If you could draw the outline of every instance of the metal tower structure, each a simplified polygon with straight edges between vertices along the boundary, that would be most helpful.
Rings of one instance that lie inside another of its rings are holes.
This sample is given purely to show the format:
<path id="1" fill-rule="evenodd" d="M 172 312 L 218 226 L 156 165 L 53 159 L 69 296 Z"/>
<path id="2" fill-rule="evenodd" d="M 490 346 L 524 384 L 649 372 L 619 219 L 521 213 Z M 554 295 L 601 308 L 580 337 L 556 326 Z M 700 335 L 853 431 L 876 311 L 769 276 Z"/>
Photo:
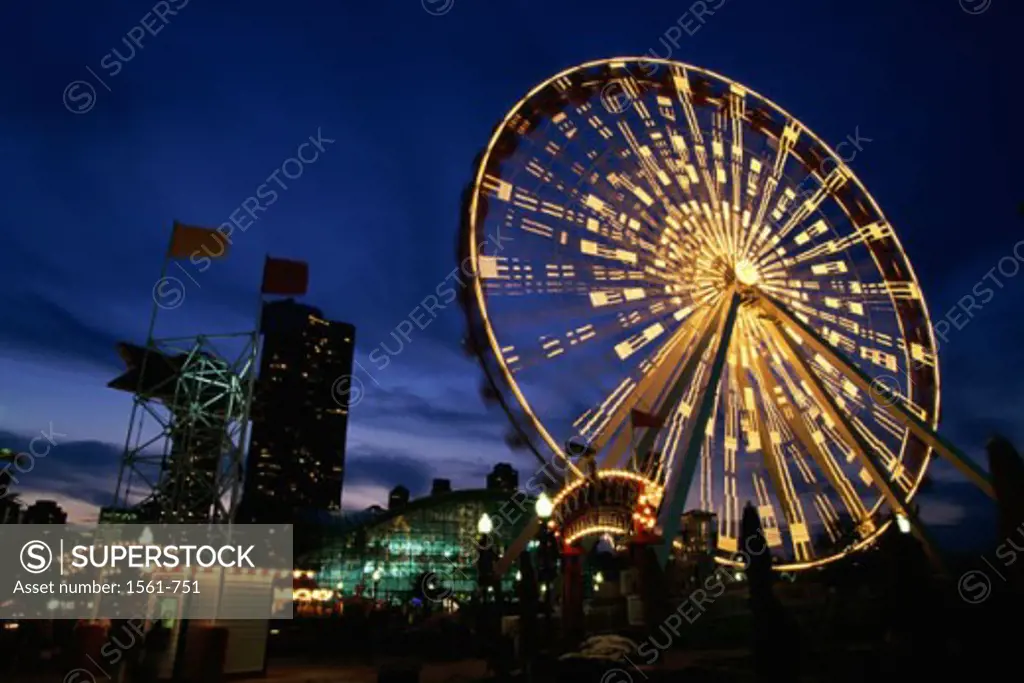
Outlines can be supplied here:
<path id="1" fill-rule="evenodd" d="M 240 499 L 259 346 L 259 315 L 252 331 L 165 338 L 155 336 L 160 309 L 174 308 L 161 301 L 161 285 L 178 286 L 176 304 L 183 300 L 184 283 L 167 275 L 169 264 L 177 259 L 189 258 L 201 253 L 216 259 L 228 250 L 217 231 L 175 223 L 159 281 L 154 289 L 153 306 L 145 346 L 122 342 L 117 348 L 128 369 L 108 384 L 110 388 L 133 393 L 132 407 L 113 505 L 101 518 L 169 523 L 231 522 Z"/>
<path id="2" fill-rule="evenodd" d="M 119 474 L 114 506 L 120 510 L 133 509 L 140 520 L 170 523 L 223 522 L 231 520 L 240 495 L 257 350 L 256 332 L 243 333 L 148 340 L 146 347 L 122 344 L 119 350 L 129 370 L 107 386 L 133 393 L 132 412 Z M 221 352 L 223 347 L 233 347 L 234 353 Z"/>

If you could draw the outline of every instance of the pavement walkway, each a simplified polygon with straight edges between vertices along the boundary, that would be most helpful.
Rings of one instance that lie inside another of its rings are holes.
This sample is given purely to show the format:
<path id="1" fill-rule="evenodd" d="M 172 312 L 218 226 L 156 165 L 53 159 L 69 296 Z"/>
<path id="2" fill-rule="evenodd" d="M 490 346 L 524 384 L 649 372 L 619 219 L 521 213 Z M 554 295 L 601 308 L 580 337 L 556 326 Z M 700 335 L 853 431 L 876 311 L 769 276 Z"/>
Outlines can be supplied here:
<path id="1" fill-rule="evenodd" d="M 376 666 L 345 664 L 334 664 L 276 663 L 272 661 L 265 677 L 242 679 L 236 683 L 376 683 L 380 666 L 385 665 L 389 662 L 382 662 Z M 487 672 L 486 663 L 482 660 L 464 660 L 464 661 L 422 664 L 419 683 L 468 683 L 485 678 Z"/>

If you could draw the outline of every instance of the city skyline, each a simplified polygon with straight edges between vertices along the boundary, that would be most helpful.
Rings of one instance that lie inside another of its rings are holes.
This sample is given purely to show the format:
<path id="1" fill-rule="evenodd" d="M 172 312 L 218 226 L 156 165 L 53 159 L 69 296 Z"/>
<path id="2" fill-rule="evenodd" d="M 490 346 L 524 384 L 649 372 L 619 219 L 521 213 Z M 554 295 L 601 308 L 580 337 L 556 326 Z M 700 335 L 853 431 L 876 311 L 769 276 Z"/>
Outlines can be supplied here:
<path id="1" fill-rule="evenodd" d="M 13 201 L 2 209 L 6 230 L 0 263 L 13 285 L 1 295 L 0 445 L 22 450 L 40 430 L 64 434 L 18 485 L 27 498 L 58 499 L 73 519 L 110 500 L 131 400 L 103 387 L 118 370 L 115 341 L 142 342 L 162 252 L 173 218 L 212 227 L 246 213 L 245 201 L 273 189 L 278 197 L 235 233 L 232 253 L 220 262 L 190 264 L 181 305 L 166 312 L 167 334 L 246 330 L 253 322 L 260 263 L 267 252 L 311 262 L 311 304 L 360 328 L 356 359 L 361 399 L 352 411 L 345 503 L 354 508 L 383 503 L 395 483 L 422 493 L 439 474 L 459 485 L 482 478 L 496 462 L 509 461 L 524 474 L 536 466 L 531 456 L 507 450 L 505 415 L 487 409 L 478 396 L 480 370 L 460 352 L 461 316 L 454 301 L 426 314 L 421 303 L 451 279 L 459 194 L 492 126 L 528 87 L 559 69 L 600 55 L 666 53 L 665 34 L 686 8 L 663 5 L 623 29 L 607 30 L 620 5 L 591 3 L 592 14 L 552 7 L 552 20 L 576 21 L 585 37 L 571 47 L 548 41 L 540 52 L 529 52 L 488 28 L 493 17 L 465 2 L 441 18 L 417 10 L 384 19 L 377 8 L 330 9 L 332 21 L 283 23 L 258 2 L 261 11 L 241 19 L 198 4 L 185 8 L 129 62 L 89 113 L 75 116 L 60 105 L 59 90 L 120 41 L 118 30 L 136 23 L 135 9 L 98 17 L 84 10 L 58 34 L 41 69 L 14 76 L 28 95 L 11 114 L 12 128 L 0 135 L 19 169 Z M 725 2 L 690 35 L 682 34 L 670 56 L 734 75 L 801 117 L 833 144 L 849 138 L 861 142 L 850 163 L 883 205 L 913 259 L 941 339 L 943 432 L 978 459 L 987 435 L 999 431 L 1021 444 L 1019 414 L 1024 384 L 1004 371 L 1020 360 L 1019 277 L 1000 277 L 999 265 L 1012 251 L 1019 229 L 1014 141 L 1000 138 L 1011 114 L 992 94 L 1010 80 L 1009 42 L 996 7 L 982 16 L 966 16 L 955 3 L 921 9 L 871 2 L 855 8 L 760 7 Z M 948 470 L 937 466 L 926 514 L 952 525 L 984 508 Z M 745 39 L 782 13 L 789 17 L 770 61 Z M 429 87 L 405 81 L 400 89 L 385 86 L 410 61 L 439 75 Z M 221 80 L 274 94 L 255 103 L 226 99 L 218 93 Z M 348 56 L 376 47 L 381 54 L 368 74 L 347 71 Z M 294 179 L 267 180 L 291 157 L 316 154 Z M 139 114 L 167 117 L 156 136 L 156 123 L 131 124 Z M 388 33 L 372 37 L 358 29 L 368 24 L 388 26 Z M 226 40 L 238 50 L 191 50 Z M 879 52 L 871 59 L 858 50 L 870 37 Z M 488 55 L 490 73 L 475 69 L 474 55 Z M 274 30 L 276 50 L 253 48 Z M 312 56 L 299 49 L 312 42 L 320 46 Z M 978 295 L 977 283 L 987 284 L 993 296 Z"/>

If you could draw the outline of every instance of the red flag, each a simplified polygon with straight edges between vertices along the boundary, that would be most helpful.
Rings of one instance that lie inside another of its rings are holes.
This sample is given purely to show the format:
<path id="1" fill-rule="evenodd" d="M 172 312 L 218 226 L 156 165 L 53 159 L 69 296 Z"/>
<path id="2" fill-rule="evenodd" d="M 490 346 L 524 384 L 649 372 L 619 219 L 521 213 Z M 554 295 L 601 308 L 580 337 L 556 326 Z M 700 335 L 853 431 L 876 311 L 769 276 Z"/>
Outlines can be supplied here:
<path id="1" fill-rule="evenodd" d="M 265 263 L 261 292 L 265 294 L 288 295 L 302 295 L 306 293 L 308 288 L 308 263 L 301 261 L 294 261 L 267 257 Z"/>
<path id="2" fill-rule="evenodd" d="M 220 258 L 226 255 L 228 246 L 226 238 L 217 231 L 212 229 L 182 224 L 176 221 L 173 225 L 172 238 L 167 256 L 173 259 L 183 259 L 203 252 L 208 258 Z"/>
<path id="3" fill-rule="evenodd" d="M 635 409 L 631 410 L 631 419 L 633 427 L 662 428 L 664 421 L 653 414 Z"/>

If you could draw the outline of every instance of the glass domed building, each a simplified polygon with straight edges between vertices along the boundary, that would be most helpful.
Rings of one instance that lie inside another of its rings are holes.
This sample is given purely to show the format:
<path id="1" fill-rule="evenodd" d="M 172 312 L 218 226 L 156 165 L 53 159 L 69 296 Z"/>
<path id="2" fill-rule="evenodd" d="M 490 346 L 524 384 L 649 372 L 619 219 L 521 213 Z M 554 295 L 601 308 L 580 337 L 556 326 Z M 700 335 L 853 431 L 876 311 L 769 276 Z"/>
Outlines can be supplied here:
<path id="1" fill-rule="evenodd" d="M 392 601 L 404 601 L 415 597 L 465 599 L 477 588 L 477 565 L 481 552 L 481 535 L 477 528 L 484 513 L 490 518 L 491 529 L 485 547 L 501 552 L 527 525 L 534 509 L 534 499 L 520 491 L 501 489 L 445 490 L 436 488 L 431 495 L 408 502 L 401 496 L 393 496 L 391 510 L 371 509 L 359 515 L 343 517 L 321 527 L 316 550 L 297 558 L 296 566 L 315 572 L 317 585 L 340 591 L 344 596 L 359 595 Z M 507 577 L 504 589 L 512 589 L 512 579 Z"/>

